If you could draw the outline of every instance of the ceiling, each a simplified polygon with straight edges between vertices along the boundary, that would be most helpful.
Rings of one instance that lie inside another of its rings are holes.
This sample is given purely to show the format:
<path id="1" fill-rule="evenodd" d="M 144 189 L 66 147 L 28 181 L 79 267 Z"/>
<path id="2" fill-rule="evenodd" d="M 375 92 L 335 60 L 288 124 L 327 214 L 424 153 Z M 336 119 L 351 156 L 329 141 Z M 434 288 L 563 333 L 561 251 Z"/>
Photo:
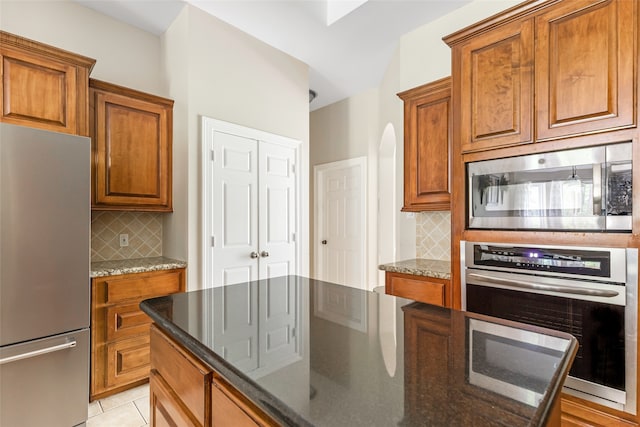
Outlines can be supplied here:
<path id="1" fill-rule="evenodd" d="M 312 111 L 379 85 L 401 36 L 468 3 L 473 0 L 116 0 L 74 0 L 85 6 L 157 35 L 163 34 L 187 2 L 309 65 L 309 85 L 317 94 L 317 98 L 309 104 Z M 335 21 L 328 25 L 328 19 Z"/>

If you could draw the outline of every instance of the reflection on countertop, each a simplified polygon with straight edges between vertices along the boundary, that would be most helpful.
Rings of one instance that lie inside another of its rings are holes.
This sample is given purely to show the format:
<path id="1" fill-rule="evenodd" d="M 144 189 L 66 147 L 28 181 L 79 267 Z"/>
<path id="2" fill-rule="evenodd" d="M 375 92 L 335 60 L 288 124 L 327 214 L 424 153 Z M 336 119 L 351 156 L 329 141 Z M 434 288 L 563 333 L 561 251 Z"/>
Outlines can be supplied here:
<path id="1" fill-rule="evenodd" d="M 322 426 L 349 425 L 455 426 L 481 425 L 542 426 L 547 422 L 577 348 L 577 341 L 570 335 L 483 316 L 409 301 L 405 299 L 296 276 L 282 277 L 184 293 L 143 301 L 141 307 L 162 329 L 194 355 L 210 366 L 269 415 L 282 424 Z M 525 364 L 504 363 L 503 353 L 527 358 Z M 545 342 L 550 337 L 562 345 L 550 352 Z M 541 360 L 547 367 L 541 376 L 538 367 Z"/>
<path id="2" fill-rule="evenodd" d="M 140 258 L 119 260 L 92 262 L 91 265 L 90 278 L 127 274 L 150 272 L 154 271 L 169 270 L 177 268 L 183 268 L 187 266 L 187 262 L 165 257 L 150 257 L 146 258 Z"/>
<path id="3" fill-rule="evenodd" d="M 379 269 L 384 271 L 398 273 L 444 279 L 451 279 L 451 265 L 450 261 L 417 258 L 379 265 Z"/>

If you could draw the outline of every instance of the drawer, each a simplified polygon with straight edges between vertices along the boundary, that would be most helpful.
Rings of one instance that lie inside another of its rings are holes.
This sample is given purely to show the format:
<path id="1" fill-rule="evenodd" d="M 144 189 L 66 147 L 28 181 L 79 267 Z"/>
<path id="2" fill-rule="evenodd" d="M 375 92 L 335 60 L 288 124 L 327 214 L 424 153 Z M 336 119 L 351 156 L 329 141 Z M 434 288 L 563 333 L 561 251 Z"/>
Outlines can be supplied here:
<path id="1" fill-rule="evenodd" d="M 160 374 L 170 389 L 172 389 L 186 407 L 200 424 L 204 425 L 206 416 L 209 412 L 210 394 L 212 375 L 212 370 L 207 366 L 189 354 L 152 324 L 150 333 L 151 339 L 151 368 Z"/>
<path id="2" fill-rule="evenodd" d="M 171 270 L 171 271 L 148 274 L 130 275 L 124 278 L 109 279 L 105 279 L 106 291 L 106 303 L 117 303 L 132 300 L 140 301 L 144 299 L 160 295 L 165 295 L 181 291 L 181 280 L 184 270 Z"/>
<path id="3" fill-rule="evenodd" d="M 448 281 L 444 279 L 437 279 L 427 278 L 423 279 L 418 276 L 386 272 L 385 293 L 430 304 L 442 306 L 446 306 L 447 283 Z"/>
<path id="4" fill-rule="evenodd" d="M 152 322 L 151 318 L 141 311 L 138 303 L 110 306 L 106 308 L 107 324 L 107 341 L 112 341 L 117 339 L 121 339 L 149 333 L 149 327 Z"/>
<path id="5" fill-rule="evenodd" d="M 146 335 L 138 337 L 106 344 L 107 360 L 107 371 L 105 380 L 107 387 L 122 385 L 131 382 L 147 378 L 149 373 L 150 357 L 149 336 Z"/>

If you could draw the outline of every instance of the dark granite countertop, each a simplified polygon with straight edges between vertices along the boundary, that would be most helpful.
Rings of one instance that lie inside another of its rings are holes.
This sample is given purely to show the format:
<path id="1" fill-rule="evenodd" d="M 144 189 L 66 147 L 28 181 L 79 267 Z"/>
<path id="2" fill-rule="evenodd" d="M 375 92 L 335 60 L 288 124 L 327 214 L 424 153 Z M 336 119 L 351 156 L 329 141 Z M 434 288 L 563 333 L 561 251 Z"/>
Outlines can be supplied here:
<path id="1" fill-rule="evenodd" d="M 140 258 L 119 260 L 92 262 L 91 265 L 90 278 L 101 277 L 125 274 L 140 273 L 164 270 L 168 270 L 178 268 L 182 268 L 187 266 L 187 262 L 164 257 L 150 257 L 146 258 Z"/>
<path id="2" fill-rule="evenodd" d="M 450 279 L 451 275 L 451 265 L 449 261 L 436 260 L 417 258 L 379 265 L 379 269 L 384 271 L 430 277 L 444 279 Z"/>
<path id="3" fill-rule="evenodd" d="M 278 278 L 184 293 L 143 301 L 141 307 L 162 329 L 210 366 L 282 425 L 321 426 L 544 426 L 577 349 L 577 341 L 570 335 L 479 315 L 422 304 L 395 297 L 295 276 Z"/>

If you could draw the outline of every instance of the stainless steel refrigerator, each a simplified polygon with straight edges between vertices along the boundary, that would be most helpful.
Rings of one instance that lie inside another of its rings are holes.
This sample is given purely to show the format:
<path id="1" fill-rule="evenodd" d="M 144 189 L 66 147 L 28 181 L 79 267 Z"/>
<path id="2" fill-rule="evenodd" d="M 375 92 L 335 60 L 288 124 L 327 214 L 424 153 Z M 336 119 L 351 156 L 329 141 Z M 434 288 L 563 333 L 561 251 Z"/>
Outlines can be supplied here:
<path id="1" fill-rule="evenodd" d="M 0 123 L 0 426 L 83 426 L 87 418 L 89 389 L 90 253 L 90 138 L 57 133 Z"/>

